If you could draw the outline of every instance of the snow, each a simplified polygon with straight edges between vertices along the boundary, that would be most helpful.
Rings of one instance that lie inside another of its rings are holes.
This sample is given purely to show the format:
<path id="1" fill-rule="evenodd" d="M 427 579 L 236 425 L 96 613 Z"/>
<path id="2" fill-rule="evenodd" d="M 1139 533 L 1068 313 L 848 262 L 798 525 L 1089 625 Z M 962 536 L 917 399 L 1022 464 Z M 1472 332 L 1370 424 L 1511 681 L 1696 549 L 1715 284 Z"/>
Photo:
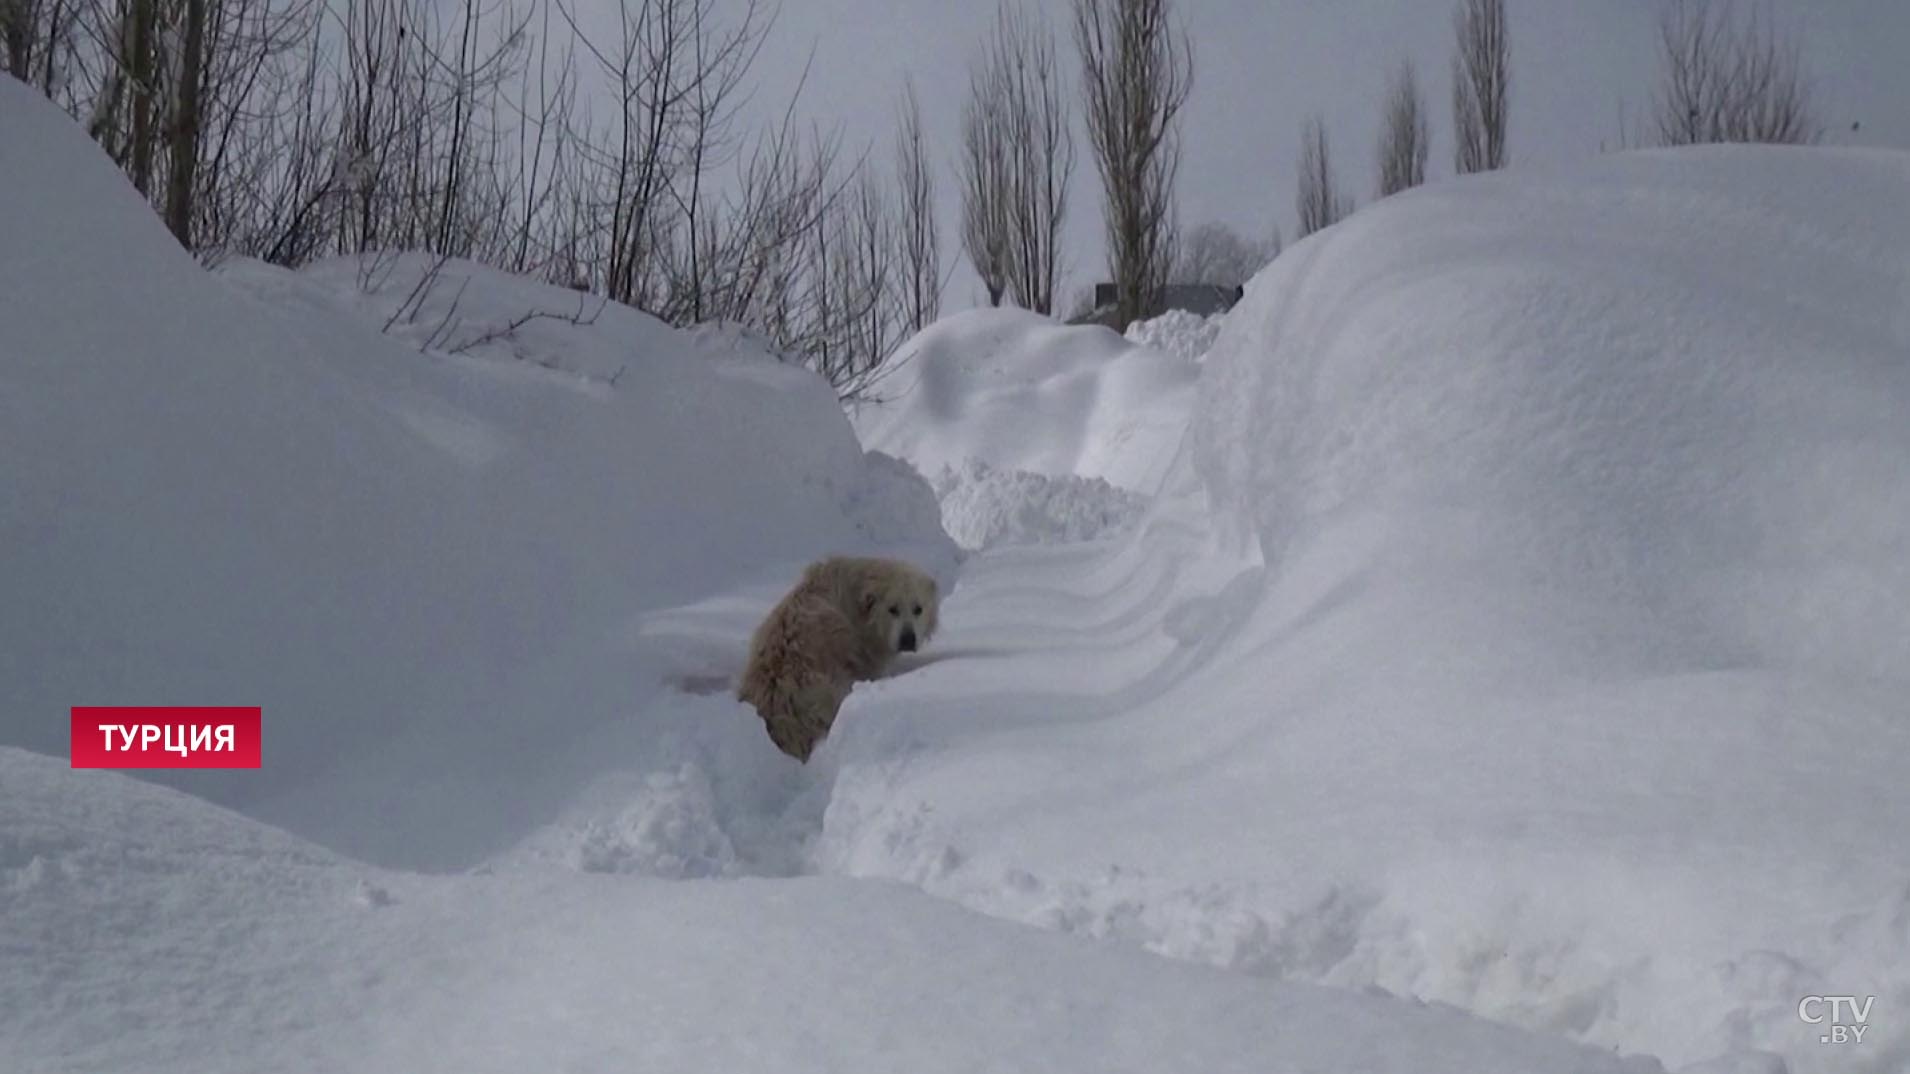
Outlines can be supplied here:
<path id="1" fill-rule="evenodd" d="M 1877 995 L 1877 1010 L 1910 1008 L 1910 720 L 1910 314 L 1909 159 L 1902 154 L 1740 150 L 1612 156 L 1567 173 L 1507 173 L 1392 198 L 1288 252 L 1250 285 L 1206 360 L 1188 447 L 1141 535 L 1120 550 L 1007 550 L 971 561 L 944 618 L 953 658 L 906 677 L 836 735 L 839 774 L 820 842 L 828 870 L 905 880 L 987 912 L 1254 973 L 1412 994 L 1562 1037 L 1714 1069 L 1895 1073 L 1910 1063 L 1910 1023 L 1874 1016 L 1863 1046 L 1825 1047 L 1796 1009 L 1808 994 Z"/>
<path id="2" fill-rule="evenodd" d="M 1617 1063 L 1433 1007 L 1231 975 L 1001 924 L 896 886 L 827 878 L 685 882 L 625 877 L 606 883 L 546 869 L 433 878 L 360 866 L 202 802 L 110 773 L 72 772 L 57 760 L 0 748 L 9 823 L 0 837 L 0 895 L 8 924 L 9 972 L 0 972 L 0 1039 L 10 1060 L 37 1071 L 141 1072 L 650 1070 L 907 1071 L 1450 1071 L 1618 1074 Z"/>
<path id="3" fill-rule="evenodd" d="M 0 167 L 16 202 L 43 207 L 9 223 L 0 269 L 9 351 L 0 450 L 8 460 L 0 509 L 14 585 L 0 614 L 0 740 L 49 753 L 65 751 L 63 723 L 43 717 L 75 703 L 226 703 L 264 706 L 270 773 L 184 773 L 153 776 L 369 861 L 457 869 L 508 847 L 550 816 L 618 750 L 656 734 L 630 718 L 675 670 L 630 640 L 642 615 L 756 578 L 780 581 L 817 554 L 885 547 L 949 572 L 954 559 L 925 482 L 863 452 L 825 384 L 758 351 L 680 336 L 650 317 L 613 305 L 582 325 L 545 317 L 458 355 L 417 353 L 417 345 L 448 322 L 443 351 L 481 338 L 528 311 L 576 311 L 579 296 L 453 261 L 432 288 L 415 287 L 428 262 L 416 257 L 381 259 L 361 296 L 356 265 L 335 261 L 298 274 L 242 263 L 215 277 L 196 270 L 147 211 L 56 114 L 9 100 Z M 424 302 L 388 336 L 379 330 L 414 291 Z"/>
<path id="4" fill-rule="evenodd" d="M 994 469 L 1098 478 L 1123 488 L 1151 495 L 1159 486 L 1186 426 L 1198 367 L 1193 361 L 1131 344 L 1105 327 L 1060 325 L 1046 317 L 1016 308 L 970 310 L 942 319 L 901 346 L 892 360 L 895 369 L 876 384 L 877 401 L 863 405 L 853 417 L 864 445 L 906 460 L 927 475 L 977 459 Z"/>
<path id="5" fill-rule="evenodd" d="M 1146 496 L 1112 485 L 1102 479 L 1067 475 L 1053 476 L 1018 470 L 997 470 L 971 456 L 960 469 L 946 466 L 931 482 L 940 504 L 940 518 L 949 535 L 964 549 L 978 550 L 1009 545 L 1067 543 L 1113 538 L 1129 533 L 1143 516 L 1150 501 Z"/>
<path id="6" fill-rule="evenodd" d="M 966 550 L 1010 545 L 1068 543 L 1119 537 L 1131 531 L 1161 483 L 1185 433 L 1200 356 L 1218 323 L 1182 314 L 1135 324 L 1126 340 L 1101 326 L 1066 326 L 1027 311 L 1009 308 L 965 311 L 929 327 L 897 349 L 893 370 L 876 384 L 876 399 L 857 406 L 853 419 L 865 445 L 904 460 L 933 481 L 943 527 Z"/>
<path id="7" fill-rule="evenodd" d="M 837 768 L 783 758 L 728 691 L 749 627 L 804 560 L 828 550 L 910 555 L 952 583 L 957 560 L 927 482 L 902 461 L 861 448 L 827 388 L 732 329 L 677 333 L 643 316 L 470 266 L 406 256 L 321 264 L 295 274 L 245 262 L 204 274 L 180 253 L 84 134 L 20 86 L 0 78 L 0 167 L 14 211 L 0 237 L 0 517 L 13 584 L 0 608 L 0 1052 L 8 1069 L 102 1072 L 735 1069 L 862 1071 L 1171 1070 L 1609 1074 L 1656 1069 L 1398 997 L 1255 979 L 980 916 L 902 884 L 816 874 Z M 72 703 L 257 703 L 265 709 L 265 767 L 256 772 L 118 774 L 70 769 L 62 753 Z M 851 714 L 905 685 L 894 679 L 856 691 Z"/>
<path id="8" fill-rule="evenodd" d="M 1123 336 L 1132 343 L 1164 352 L 1182 361 L 1198 361 L 1204 358 L 1218 336 L 1227 315 L 1220 313 L 1204 316 L 1182 310 L 1169 310 L 1159 316 L 1131 323 Z"/>
<path id="9" fill-rule="evenodd" d="M 1201 358 L 1192 325 L 1158 326 L 1149 345 L 1012 311 L 971 311 L 924 331 L 851 426 L 827 388 L 733 326 L 678 332 L 639 314 L 465 264 L 402 255 L 283 271 L 250 262 L 199 272 L 77 128 L 0 77 L 0 172 L 15 210 L 0 237 L 0 519 L 12 583 L 0 610 L 0 1057 L 29 1071 L 1228 1070 L 1331 1074 L 1898 1074 L 1910 1064 L 1910 725 L 1910 217 L 1910 157 L 1837 151 L 1726 150 L 1609 156 L 1564 172 L 1505 172 L 1390 198 L 1293 247 L 1256 279 Z M 949 591 L 936 643 L 854 694 L 810 765 L 781 756 L 729 690 L 751 628 L 806 560 L 828 551 L 873 551 L 922 561 Z M 65 708 L 94 703 L 262 704 L 266 763 L 260 772 L 115 774 L 68 768 Z M 1878 996 L 1863 1045 L 1824 1046 L 1796 1011 L 1806 994 Z"/>

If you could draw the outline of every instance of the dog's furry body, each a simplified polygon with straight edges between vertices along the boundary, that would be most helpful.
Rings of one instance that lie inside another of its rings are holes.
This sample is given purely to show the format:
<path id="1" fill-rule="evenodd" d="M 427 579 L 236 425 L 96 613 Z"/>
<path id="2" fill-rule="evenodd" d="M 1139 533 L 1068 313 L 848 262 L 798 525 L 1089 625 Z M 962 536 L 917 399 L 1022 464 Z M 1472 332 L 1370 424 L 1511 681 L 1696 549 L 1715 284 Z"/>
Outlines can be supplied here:
<path id="1" fill-rule="evenodd" d="M 940 602 L 935 580 L 914 566 L 892 559 L 835 557 L 809 565 L 797 585 L 771 610 L 752 636 L 748 663 L 738 686 L 738 697 L 758 710 L 772 741 L 786 753 L 804 762 L 830 729 L 840 707 L 855 682 L 879 678 L 899 651 L 914 651 L 935 632 Z"/>

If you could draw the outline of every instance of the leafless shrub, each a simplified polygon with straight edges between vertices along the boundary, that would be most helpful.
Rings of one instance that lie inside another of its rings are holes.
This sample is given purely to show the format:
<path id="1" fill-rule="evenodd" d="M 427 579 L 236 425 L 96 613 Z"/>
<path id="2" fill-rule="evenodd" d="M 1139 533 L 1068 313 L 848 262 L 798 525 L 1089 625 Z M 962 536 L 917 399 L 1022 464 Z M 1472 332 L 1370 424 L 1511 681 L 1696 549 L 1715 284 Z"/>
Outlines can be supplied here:
<path id="1" fill-rule="evenodd" d="M 502 324 L 489 327 L 470 337 L 444 347 L 450 353 L 461 354 L 493 342 L 513 338 L 520 329 L 536 321 L 549 321 L 583 327 L 593 325 L 607 305 L 608 300 L 579 294 L 576 309 L 569 311 L 538 309 L 528 310 Z"/>
<path id="2" fill-rule="evenodd" d="M 1395 72 L 1388 91 L 1378 151 L 1378 196 L 1382 198 L 1424 183 L 1430 148 L 1428 119 L 1411 60 L 1404 60 Z"/>
<path id="3" fill-rule="evenodd" d="M 579 39 L 605 79 L 614 102 L 608 127 L 582 136 L 586 166 L 596 173 L 589 181 L 606 193 L 601 208 L 608 214 L 603 285 L 613 299 L 648 309 L 670 301 L 662 272 L 670 242 L 680 242 L 690 258 L 698 257 L 698 220 L 706 205 L 703 184 L 712 169 L 730 161 L 735 110 L 749 69 L 768 29 L 766 12 L 753 0 L 727 24 L 720 20 L 713 0 L 643 0 L 618 6 L 617 40 L 603 48 L 579 32 Z M 693 291 L 686 299 L 693 308 L 701 295 Z M 692 264 L 688 276 L 697 281 L 702 273 Z M 568 9 L 563 9 L 574 30 L 577 24 Z"/>
<path id="4" fill-rule="evenodd" d="M 1168 0 L 1072 0 L 1075 42 L 1082 61 L 1086 124 L 1104 191 L 1104 227 L 1116 299 L 1116 318 L 1124 324 L 1154 313 L 1174 258 L 1173 190 L 1180 159 L 1178 120 L 1192 86 L 1193 58 L 1185 33 L 1171 22 Z"/>
<path id="5" fill-rule="evenodd" d="M 1182 240 L 1172 277 L 1175 283 L 1206 284 L 1229 287 L 1241 285 L 1278 256 L 1283 240 L 1277 227 L 1263 240 L 1250 239 L 1223 223 L 1210 222 L 1193 229 Z"/>
<path id="6" fill-rule="evenodd" d="M 1465 174 L 1502 168 L 1506 162 L 1510 60 L 1504 0 L 1461 0 L 1455 15 L 1455 51 L 1452 64 L 1452 82 L 1456 173 Z"/>
<path id="7" fill-rule="evenodd" d="M 812 237 L 807 310 L 810 366 L 826 378 L 845 402 L 865 400 L 889 356 L 898 309 L 889 277 L 893 243 L 891 214 L 881 188 L 871 173 L 863 169 L 852 190 L 832 202 Z"/>
<path id="8" fill-rule="evenodd" d="M 1740 21 L 1740 9 L 1730 0 L 1672 0 L 1661 19 L 1659 38 L 1661 68 L 1658 88 L 1652 100 L 1651 119 L 1658 143 L 1667 146 L 1723 142 L 1802 144 L 1815 143 L 1825 130 L 1813 108 L 1809 80 L 1804 74 L 1797 40 L 1782 34 L 1755 8 Z"/>
<path id="9" fill-rule="evenodd" d="M 846 395 L 864 391 L 899 335 L 935 317 L 942 279 L 926 138 L 914 107 L 901 118 L 894 183 L 866 166 L 844 167 L 838 134 L 798 123 L 794 99 L 778 120 L 756 128 L 740 119 L 753 65 L 773 22 L 770 0 L 626 0 L 600 36 L 584 32 L 563 0 L 0 0 L 0 66 L 20 72 L 83 124 L 146 193 L 180 241 L 209 262 L 246 255 L 293 267 L 336 254 L 359 256 L 369 288 L 404 249 L 471 259 L 635 306 L 676 324 L 734 320 L 766 336 L 778 350 L 821 371 Z M 456 301 L 427 344 L 461 350 Z M 406 302 L 415 317 L 425 291 Z"/>

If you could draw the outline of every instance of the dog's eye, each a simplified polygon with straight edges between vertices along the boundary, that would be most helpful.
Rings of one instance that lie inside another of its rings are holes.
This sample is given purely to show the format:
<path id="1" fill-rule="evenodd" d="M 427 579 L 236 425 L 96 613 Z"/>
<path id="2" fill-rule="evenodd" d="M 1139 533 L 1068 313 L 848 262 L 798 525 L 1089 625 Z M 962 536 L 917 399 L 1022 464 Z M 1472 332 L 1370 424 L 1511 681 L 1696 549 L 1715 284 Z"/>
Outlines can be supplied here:
<path id="1" fill-rule="evenodd" d="M 916 605 L 913 610 L 913 614 L 919 616 L 922 612 L 922 608 L 920 605 Z"/>
<path id="2" fill-rule="evenodd" d="M 901 610 L 896 606 L 891 606 L 888 610 L 891 616 L 899 616 Z"/>

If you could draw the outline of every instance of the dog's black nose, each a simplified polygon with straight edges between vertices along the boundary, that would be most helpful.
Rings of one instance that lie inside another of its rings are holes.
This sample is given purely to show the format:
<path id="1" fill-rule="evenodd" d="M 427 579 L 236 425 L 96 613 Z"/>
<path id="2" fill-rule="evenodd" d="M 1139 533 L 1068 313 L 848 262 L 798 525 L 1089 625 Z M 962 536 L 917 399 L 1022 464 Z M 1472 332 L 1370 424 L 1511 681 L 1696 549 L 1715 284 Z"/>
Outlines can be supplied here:
<path id="1" fill-rule="evenodd" d="M 899 638 L 898 645 L 900 650 L 906 652 L 914 652 L 917 648 L 917 639 L 914 631 L 904 631 Z"/>

